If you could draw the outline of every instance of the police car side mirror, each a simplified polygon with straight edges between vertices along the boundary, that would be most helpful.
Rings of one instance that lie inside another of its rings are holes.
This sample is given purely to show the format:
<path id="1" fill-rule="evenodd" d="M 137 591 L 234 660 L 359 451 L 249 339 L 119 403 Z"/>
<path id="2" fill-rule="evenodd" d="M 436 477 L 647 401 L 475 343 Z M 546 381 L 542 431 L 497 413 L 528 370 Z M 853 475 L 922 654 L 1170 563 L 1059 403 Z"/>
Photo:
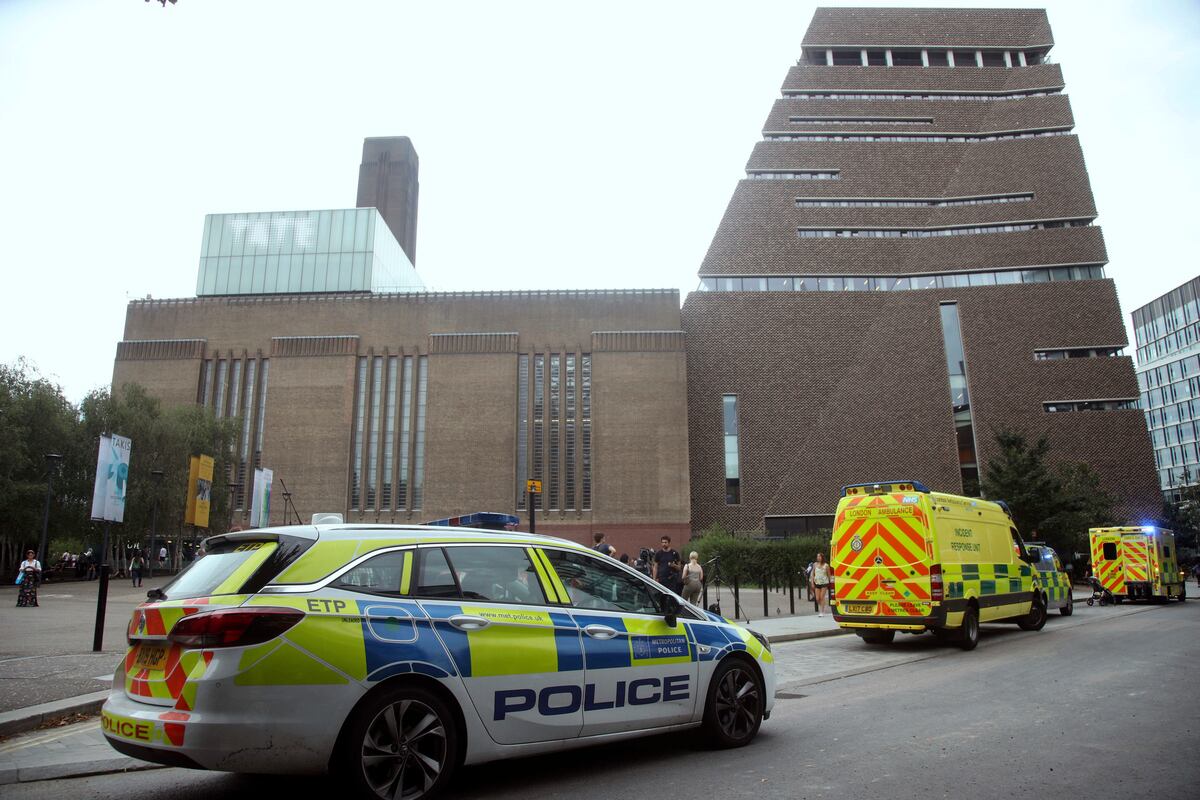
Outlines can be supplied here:
<path id="1" fill-rule="evenodd" d="M 659 606 L 668 627 L 675 627 L 677 623 L 677 617 L 681 607 L 678 600 L 672 595 L 668 594 L 660 594 Z"/>

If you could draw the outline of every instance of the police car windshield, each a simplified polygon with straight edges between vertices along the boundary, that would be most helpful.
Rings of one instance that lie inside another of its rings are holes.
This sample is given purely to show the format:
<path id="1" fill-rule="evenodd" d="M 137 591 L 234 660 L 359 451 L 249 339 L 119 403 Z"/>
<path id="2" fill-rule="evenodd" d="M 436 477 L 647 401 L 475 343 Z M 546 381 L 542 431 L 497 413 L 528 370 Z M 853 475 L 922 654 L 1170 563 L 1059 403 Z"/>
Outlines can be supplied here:
<path id="1" fill-rule="evenodd" d="M 173 581 L 163 588 L 163 599 L 177 599 L 236 593 L 250 575 L 246 574 L 239 580 L 230 580 L 240 568 L 246 565 L 251 558 L 256 558 L 260 561 L 268 554 L 267 549 L 274 550 L 275 542 L 259 543 L 231 543 L 220 545 L 213 551 L 195 561 Z"/>

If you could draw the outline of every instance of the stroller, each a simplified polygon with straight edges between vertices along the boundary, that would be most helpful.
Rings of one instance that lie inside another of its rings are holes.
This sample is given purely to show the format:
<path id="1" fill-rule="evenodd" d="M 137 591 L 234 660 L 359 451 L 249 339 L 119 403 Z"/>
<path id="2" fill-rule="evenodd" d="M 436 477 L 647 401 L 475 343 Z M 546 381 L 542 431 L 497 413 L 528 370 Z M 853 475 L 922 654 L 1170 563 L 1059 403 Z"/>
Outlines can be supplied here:
<path id="1" fill-rule="evenodd" d="M 1111 591 L 1104 587 L 1100 582 L 1098 578 L 1093 575 L 1089 575 L 1088 580 L 1093 590 L 1093 594 L 1086 600 L 1087 606 L 1092 606 L 1098 601 L 1101 606 L 1115 604 L 1115 600 Z"/>

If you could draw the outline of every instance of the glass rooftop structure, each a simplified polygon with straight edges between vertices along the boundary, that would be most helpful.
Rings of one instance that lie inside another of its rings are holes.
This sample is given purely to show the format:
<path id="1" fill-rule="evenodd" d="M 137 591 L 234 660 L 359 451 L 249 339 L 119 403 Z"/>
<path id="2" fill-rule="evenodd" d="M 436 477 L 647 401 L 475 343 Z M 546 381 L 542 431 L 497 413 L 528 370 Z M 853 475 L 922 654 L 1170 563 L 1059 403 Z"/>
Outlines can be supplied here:
<path id="1" fill-rule="evenodd" d="M 197 296 L 350 292 L 420 292 L 426 290 L 414 267 L 375 208 L 329 210 L 210 214 L 205 219 L 197 284 Z"/>

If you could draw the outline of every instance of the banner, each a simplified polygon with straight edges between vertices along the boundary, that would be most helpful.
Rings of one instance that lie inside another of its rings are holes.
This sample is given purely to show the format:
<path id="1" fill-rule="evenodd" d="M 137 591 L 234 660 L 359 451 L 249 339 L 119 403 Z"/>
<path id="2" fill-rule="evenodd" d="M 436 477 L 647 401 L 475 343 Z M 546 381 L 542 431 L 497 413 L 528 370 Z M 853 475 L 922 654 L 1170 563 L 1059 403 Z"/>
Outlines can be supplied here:
<path id="1" fill-rule="evenodd" d="M 252 502 L 249 525 L 253 528 L 269 527 L 270 523 L 270 498 L 273 479 L 273 470 L 264 468 L 255 468 Z"/>
<path id="2" fill-rule="evenodd" d="M 192 458 L 195 472 L 195 478 L 193 482 L 191 470 L 189 474 L 189 493 L 188 500 L 189 508 L 192 512 L 191 519 L 184 519 L 197 527 L 208 529 L 211 505 L 211 492 L 214 467 L 214 457 L 204 455 Z"/>
<path id="3" fill-rule="evenodd" d="M 131 442 L 129 438 L 114 434 L 101 436 L 100 440 L 91 513 L 91 519 L 115 522 L 123 522 L 128 479 Z"/>

